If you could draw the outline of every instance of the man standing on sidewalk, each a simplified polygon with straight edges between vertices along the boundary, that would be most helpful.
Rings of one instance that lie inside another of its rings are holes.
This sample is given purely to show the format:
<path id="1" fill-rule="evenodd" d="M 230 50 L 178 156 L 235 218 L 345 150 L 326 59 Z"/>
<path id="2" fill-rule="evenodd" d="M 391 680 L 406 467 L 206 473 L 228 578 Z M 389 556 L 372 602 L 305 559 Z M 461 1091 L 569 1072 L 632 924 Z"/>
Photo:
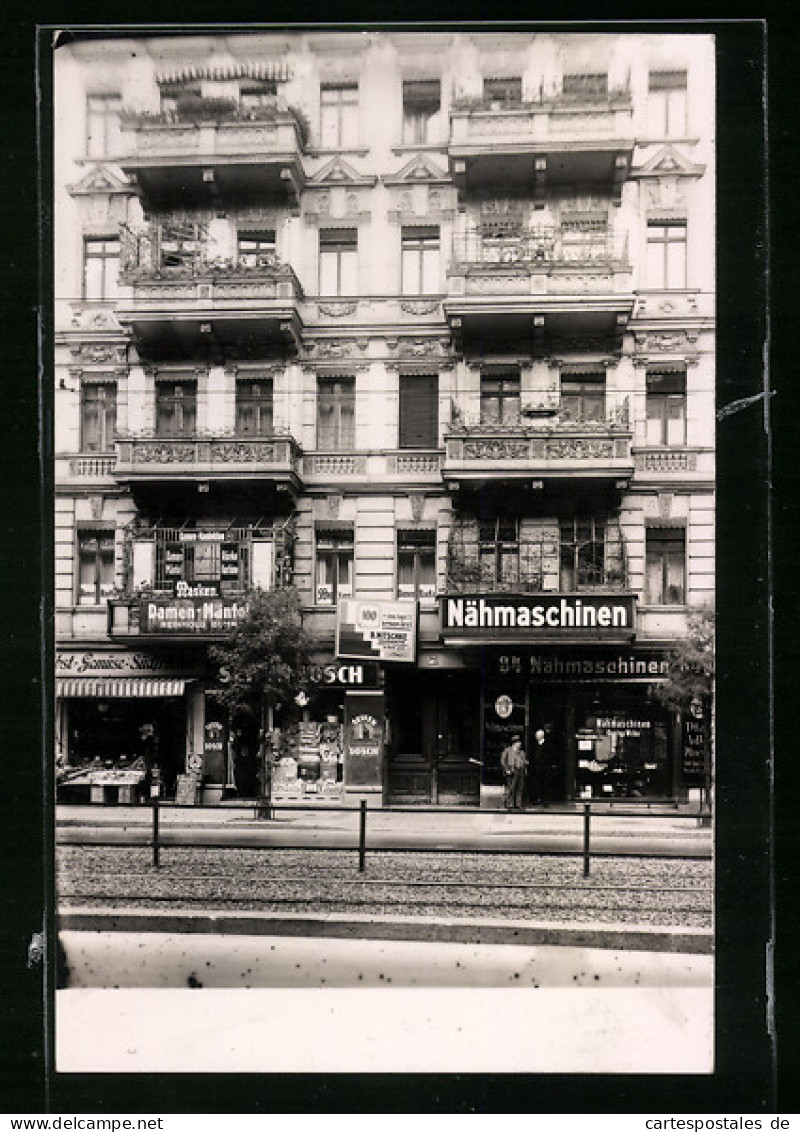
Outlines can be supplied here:
<path id="1" fill-rule="evenodd" d="M 503 749 L 500 760 L 505 782 L 505 797 L 504 802 L 506 810 L 523 809 L 524 788 L 527 760 L 522 747 L 520 735 L 512 735 L 511 744 Z"/>

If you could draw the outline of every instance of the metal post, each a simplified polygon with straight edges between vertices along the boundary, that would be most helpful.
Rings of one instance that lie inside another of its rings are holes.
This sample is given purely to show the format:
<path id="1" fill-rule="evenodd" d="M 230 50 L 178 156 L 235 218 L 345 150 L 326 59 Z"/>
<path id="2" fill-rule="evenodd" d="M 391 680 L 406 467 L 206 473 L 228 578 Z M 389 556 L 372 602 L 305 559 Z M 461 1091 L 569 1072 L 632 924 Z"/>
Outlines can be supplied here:
<path id="1" fill-rule="evenodd" d="M 590 868 L 590 833 L 591 807 L 590 803 L 584 803 L 583 826 L 583 874 L 584 878 L 589 876 Z"/>
<path id="2" fill-rule="evenodd" d="M 359 871 L 363 872 L 365 869 L 366 837 L 367 804 L 366 800 L 362 799 L 360 803 L 359 840 Z"/>
<path id="3" fill-rule="evenodd" d="M 159 796 L 157 791 L 152 794 L 152 847 L 153 853 L 152 862 L 154 867 L 159 868 Z"/>

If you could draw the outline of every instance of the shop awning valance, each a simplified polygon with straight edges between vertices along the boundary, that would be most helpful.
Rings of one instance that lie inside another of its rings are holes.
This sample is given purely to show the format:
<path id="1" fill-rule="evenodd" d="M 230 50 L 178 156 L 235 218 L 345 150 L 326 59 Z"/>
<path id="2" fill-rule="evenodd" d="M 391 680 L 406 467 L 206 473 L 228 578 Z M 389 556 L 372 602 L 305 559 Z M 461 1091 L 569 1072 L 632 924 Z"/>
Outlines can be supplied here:
<path id="1" fill-rule="evenodd" d="M 102 679 L 90 678 L 60 679 L 56 681 L 56 695 L 60 698 L 80 698 L 84 697 L 103 698 L 174 697 L 183 695 L 187 681 L 180 679 L 123 678 L 119 677 Z"/>

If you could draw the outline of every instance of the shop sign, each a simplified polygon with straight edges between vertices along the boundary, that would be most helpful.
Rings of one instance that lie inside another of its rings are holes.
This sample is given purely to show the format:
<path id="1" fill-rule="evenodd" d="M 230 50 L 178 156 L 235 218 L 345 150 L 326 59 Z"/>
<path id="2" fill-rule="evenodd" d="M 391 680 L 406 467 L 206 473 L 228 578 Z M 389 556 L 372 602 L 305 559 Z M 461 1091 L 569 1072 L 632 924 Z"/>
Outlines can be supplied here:
<path id="1" fill-rule="evenodd" d="M 630 596 L 555 594 L 516 595 L 498 594 L 466 596 L 462 595 L 440 597 L 441 628 L 446 637 L 478 641 L 487 639 L 531 640 L 537 637 L 568 636 L 578 633 L 599 636 L 630 636 L 635 630 L 635 595 Z"/>
<path id="2" fill-rule="evenodd" d="M 247 603 L 238 599 L 193 597 L 181 598 L 144 598 L 140 603 L 140 632 L 145 633 L 183 633 L 187 634 L 221 632 L 233 629 L 244 616 L 247 609 Z"/>
<path id="3" fill-rule="evenodd" d="M 606 650 L 602 653 L 581 650 L 581 652 L 502 652 L 488 661 L 490 666 L 499 676 L 516 675 L 526 680 L 547 682 L 576 681 L 654 681 L 666 678 L 669 673 L 669 661 L 661 651 L 641 650 L 627 652 Z"/>
<path id="4" fill-rule="evenodd" d="M 344 599 L 339 602 L 337 609 L 336 650 L 337 657 L 414 663 L 416 658 L 417 603 L 408 601 L 364 601 Z"/>
<path id="5" fill-rule="evenodd" d="M 384 716 L 383 695 L 372 695 L 348 694 L 345 699 L 345 730 L 347 741 L 347 749 L 345 763 L 345 782 L 348 788 L 380 788 L 382 781 Z"/>
<path id="6" fill-rule="evenodd" d="M 189 583 L 184 580 L 178 579 L 174 581 L 174 597 L 179 598 L 210 597 L 215 597 L 219 596 L 219 583 L 215 582 L 193 583 Z"/>
<path id="7" fill-rule="evenodd" d="M 707 705 L 699 700 L 694 700 L 683 721 L 683 751 L 682 768 L 684 777 L 688 779 L 706 779 L 710 768 L 710 734 Z"/>
<path id="8" fill-rule="evenodd" d="M 514 707 L 513 700 L 507 695 L 500 695 L 495 702 L 495 711 L 498 717 L 505 720 L 511 716 Z"/>
<path id="9" fill-rule="evenodd" d="M 186 667 L 167 663 L 162 657 L 143 652 L 114 651 L 100 652 L 89 650 L 63 651 L 56 651 L 55 666 L 57 675 L 68 674 L 74 676 L 82 675 L 93 676 L 121 673 L 138 673 L 185 674 Z"/>
<path id="10" fill-rule="evenodd" d="M 379 688 L 379 665 L 373 662 L 340 664 L 332 663 L 315 665 L 310 669 L 309 676 L 312 683 L 323 687 L 342 688 L 352 687 L 361 688 Z"/>

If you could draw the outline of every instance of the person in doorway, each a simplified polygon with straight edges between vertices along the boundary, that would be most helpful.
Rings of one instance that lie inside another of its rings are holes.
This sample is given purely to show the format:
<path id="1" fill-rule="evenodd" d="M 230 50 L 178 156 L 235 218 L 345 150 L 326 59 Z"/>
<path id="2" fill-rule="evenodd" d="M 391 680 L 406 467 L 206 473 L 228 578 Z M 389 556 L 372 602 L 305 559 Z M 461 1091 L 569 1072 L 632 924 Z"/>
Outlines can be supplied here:
<path id="1" fill-rule="evenodd" d="M 559 794 L 558 780 L 559 776 L 559 768 L 558 759 L 553 747 L 551 735 L 545 728 L 538 728 L 534 734 L 532 760 L 534 767 L 532 792 L 534 801 L 545 805 L 549 802 L 558 800 Z"/>
<path id="2" fill-rule="evenodd" d="M 523 808 L 524 789 L 527 760 L 523 749 L 520 735 L 516 734 L 512 736 L 510 744 L 504 748 L 501 754 L 501 768 L 504 776 L 505 790 L 504 804 L 507 810 L 519 810 Z"/>

